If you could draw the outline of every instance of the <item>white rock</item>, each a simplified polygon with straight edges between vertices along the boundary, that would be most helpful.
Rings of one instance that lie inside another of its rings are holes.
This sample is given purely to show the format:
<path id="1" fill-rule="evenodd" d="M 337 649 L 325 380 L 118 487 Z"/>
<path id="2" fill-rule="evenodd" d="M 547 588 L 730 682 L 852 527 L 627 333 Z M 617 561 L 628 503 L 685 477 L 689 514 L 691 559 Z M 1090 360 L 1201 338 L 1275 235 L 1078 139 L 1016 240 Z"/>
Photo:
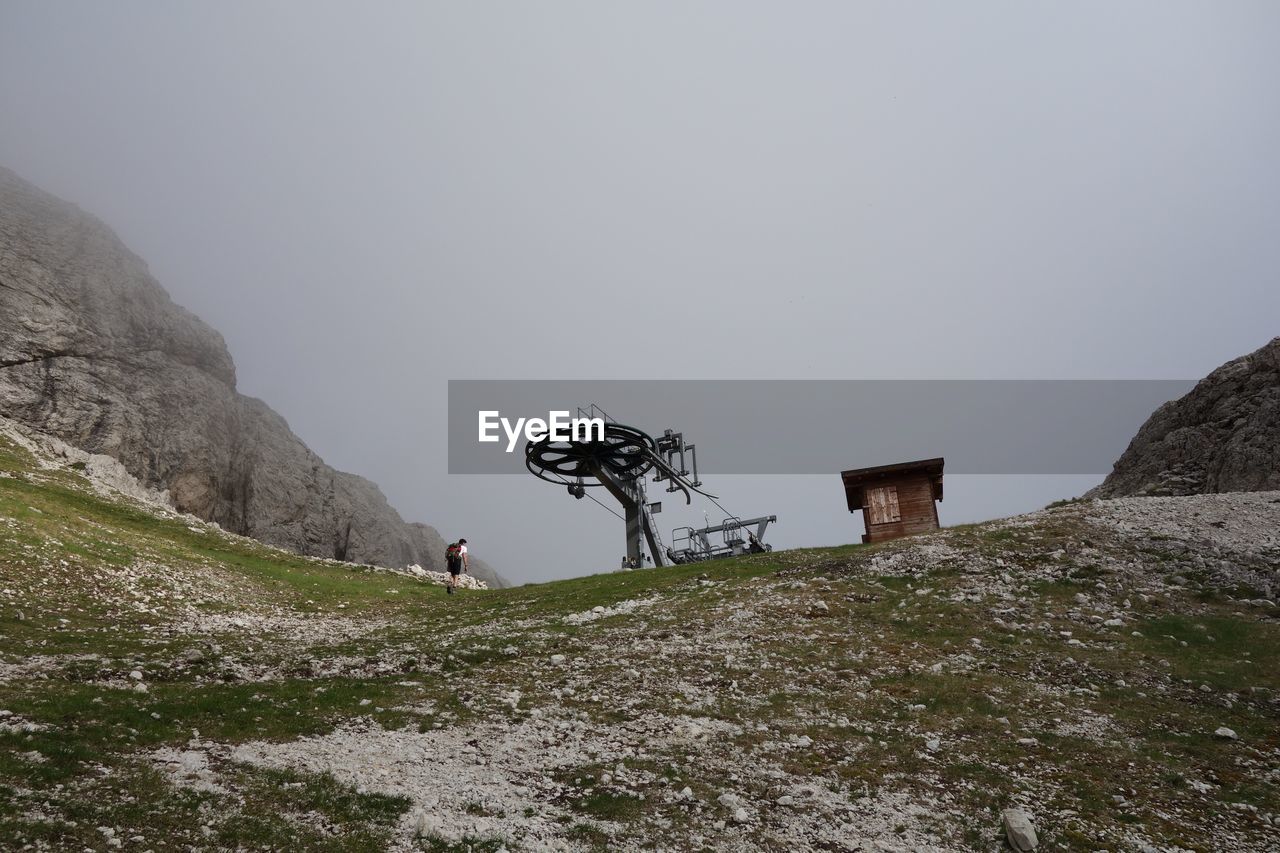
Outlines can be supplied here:
<path id="1" fill-rule="evenodd" d="M 414 835 L 418 837 L 428 836 L 434 834 L 436 829 L 436 824 L 429 814 L 423 811 L 419 811 L 414 817 L 413 822 L 413 827 Z"/>
<path id="2" fill-rule="evenodd" d="M 1224 726 L 1216 729 L 1214 733 L 1217 737 L 1230 740 L 1238 740 L 1238 734 L 1232 729 Z"/>
<path id="3" fill-rule="evenodd" d="M 550 656 L 550 663 L 557 665 L 561 665 L 565 663 L 567 659 L 565 655 L 561 654 L 554 654 Z"/>
<path id="4" fill-rule="evenodd" d="M 1034 828 L 1028 816 L 1019 809 L 1005 809 L 1002 813 L 1002 820 L 1008 842 L 1011 848 L 1019 853 L 1029 853 L 1038 847 L 1038 839 Z"/>

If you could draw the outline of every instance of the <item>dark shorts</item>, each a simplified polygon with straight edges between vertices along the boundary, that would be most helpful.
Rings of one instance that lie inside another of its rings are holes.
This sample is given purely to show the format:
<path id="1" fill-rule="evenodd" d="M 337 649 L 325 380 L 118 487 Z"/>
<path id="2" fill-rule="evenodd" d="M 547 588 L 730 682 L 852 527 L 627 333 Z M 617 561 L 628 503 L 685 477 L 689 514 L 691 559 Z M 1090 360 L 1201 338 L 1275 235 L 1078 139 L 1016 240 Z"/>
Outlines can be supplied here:
<path id="1" fill-rule="evenodd" d="M 460 575 L 462 571 L 462 566 L 449 566 L 448 570 L 451 575 L 456 576 Z"/>

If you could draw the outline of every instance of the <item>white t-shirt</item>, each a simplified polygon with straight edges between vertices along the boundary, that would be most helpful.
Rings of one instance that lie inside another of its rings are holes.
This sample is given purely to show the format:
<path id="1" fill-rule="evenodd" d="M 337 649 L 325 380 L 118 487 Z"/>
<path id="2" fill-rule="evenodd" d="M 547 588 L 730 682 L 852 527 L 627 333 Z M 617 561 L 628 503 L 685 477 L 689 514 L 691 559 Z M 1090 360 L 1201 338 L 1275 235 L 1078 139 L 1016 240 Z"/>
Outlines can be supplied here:
<path id="1" fill-rule="evenodd" d="M 460 547 L 460 555 L 464 558 L 465 563 L 465 558 L 468 553 L 468 549 L 466 544 L 462 544 Z"/>

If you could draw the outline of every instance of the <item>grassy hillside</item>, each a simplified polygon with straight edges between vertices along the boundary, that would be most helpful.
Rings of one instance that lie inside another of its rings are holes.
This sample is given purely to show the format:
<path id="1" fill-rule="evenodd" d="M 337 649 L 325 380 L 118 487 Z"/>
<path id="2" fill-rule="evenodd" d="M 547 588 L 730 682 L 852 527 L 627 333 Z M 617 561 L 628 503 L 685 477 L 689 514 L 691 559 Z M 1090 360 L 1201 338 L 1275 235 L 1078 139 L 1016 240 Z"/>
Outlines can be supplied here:
<path id="1" fill-rule="evenodd" d="M 809 550 L 455 595 L 402 575 L 295 557 L 197 522 L 96 493 L 75 467 L 50 462 L 0 438 L 0 849 L 621 849 L 1000 849 L 1000 810 L 1017 806 L 1033 817 L 1044 849 L 1274 849 L 1280 846 L 1280 636 L 1273 601 L 1280 494 L 1070 504 L 1038 514 L 880 546 Z"/>

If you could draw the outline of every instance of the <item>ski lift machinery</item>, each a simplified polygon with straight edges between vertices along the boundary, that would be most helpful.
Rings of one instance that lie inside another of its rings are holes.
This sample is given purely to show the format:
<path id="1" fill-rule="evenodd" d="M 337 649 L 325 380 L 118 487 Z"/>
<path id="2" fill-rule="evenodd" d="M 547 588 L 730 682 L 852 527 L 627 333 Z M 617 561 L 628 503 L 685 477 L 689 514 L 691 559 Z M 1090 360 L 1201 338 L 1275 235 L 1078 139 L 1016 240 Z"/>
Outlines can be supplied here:
<path id="1" fill-rule="evenodd" d="M 603 438 L 597 429 L 565 441 L 552 441 L 549 436 L 528 443 L 525 449 L 527 469 L 542 480 L 566 486 L 569 494 L 579 500 L 586 496 L 599 503 L 586 489 L 600 486 L 622 505 L 626 534 L 626 555 L 623 559 L 623 568 L 640 568 L 646 560 L 645 546 L 655 566 L 687 563 L 773 550 L 763 541 L 767 526 L 777 520 L 775 515 L 744 519 L 729 514 L 715 496 L 703 490 L 697 473 L 696 447 L 685 442 L 682 434 L 668 429 L 656 440 L 640 429 L 616 422 L 594 403 L 588 409 L 577 409 L 578 418 L 598 418 L 604 423 Z M 695 492 L 712 502 L 725 516 L 722 522 L 701 528 L 683 527 L 673 530 L 671 547 L 665 547 L 653 518 L 661 509 L 661 503 L 648 503 L 645 483 L 651 474 L 653 483 L 666 483 L 667 493 L 681 492 L 689 505 Z"/>

